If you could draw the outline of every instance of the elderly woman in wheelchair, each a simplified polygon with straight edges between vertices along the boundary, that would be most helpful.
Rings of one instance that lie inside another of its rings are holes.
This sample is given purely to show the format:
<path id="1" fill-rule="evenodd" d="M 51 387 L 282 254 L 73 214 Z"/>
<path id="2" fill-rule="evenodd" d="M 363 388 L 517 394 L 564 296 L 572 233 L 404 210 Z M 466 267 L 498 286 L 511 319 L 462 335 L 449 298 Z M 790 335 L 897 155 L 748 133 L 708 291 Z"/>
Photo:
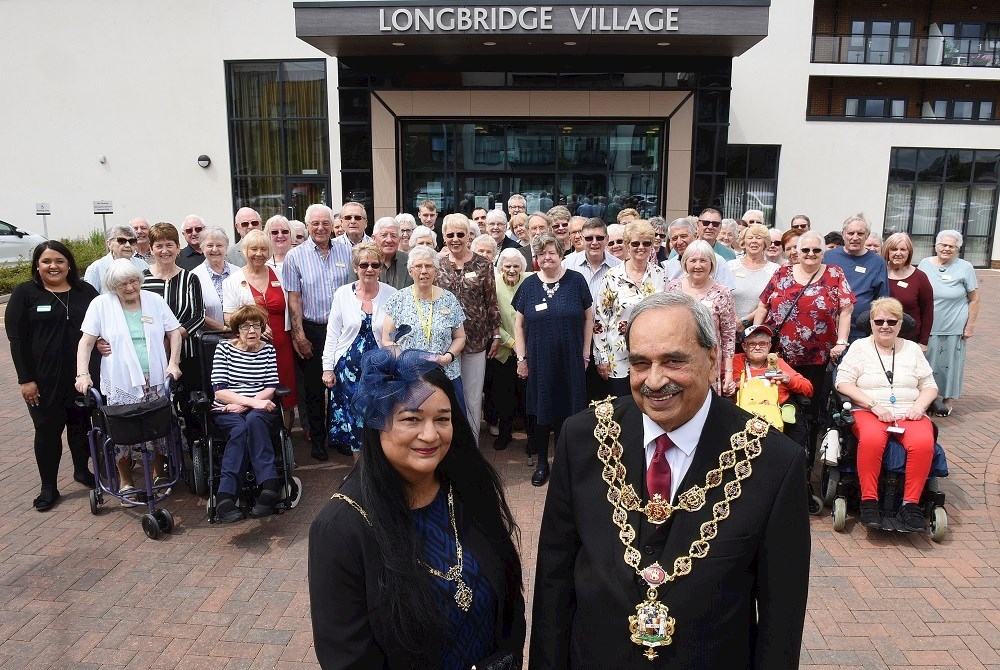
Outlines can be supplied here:
<path id="1" fill-rule="evenodd" d="M 852 431 L 857 439 L 857 471 L 861 492 L 860 523 L 867 528 L 883 528 L 879 502 L 879 482 L 884 452 L 890 437 L 894 437 L 906 451 L 905 482 L 902 505 L 893 521 L 896 529 L 906 532 L 918 532 L 927 529 L 920 501 L 931 467 L 935 445 L 934 426 L 925 413 L 937 396 L 937 389 L 932 370 L 918 344 L 899 337 L 904 318 L 902 305 L 894 298 L 881 298 L 871 303 L 870 318 L 872 335 L 854 342 L 840 364 L 836 377 L 836 390 L 852 402 L 855 411 Z"/>

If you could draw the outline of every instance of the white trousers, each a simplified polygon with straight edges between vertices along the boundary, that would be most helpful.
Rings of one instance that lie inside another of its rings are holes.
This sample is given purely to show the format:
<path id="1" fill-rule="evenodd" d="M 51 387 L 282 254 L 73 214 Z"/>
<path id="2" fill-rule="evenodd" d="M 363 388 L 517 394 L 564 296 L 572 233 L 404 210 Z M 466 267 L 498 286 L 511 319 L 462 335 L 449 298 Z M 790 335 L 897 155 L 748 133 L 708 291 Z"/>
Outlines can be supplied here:
<path id="1" fill-rule="evenodd" d="M 460 363 L 467 417 L 478 447 L 482 416 L 483 392 L 486 364 L 486 351 L 473 354 L 462 354 Z"/>

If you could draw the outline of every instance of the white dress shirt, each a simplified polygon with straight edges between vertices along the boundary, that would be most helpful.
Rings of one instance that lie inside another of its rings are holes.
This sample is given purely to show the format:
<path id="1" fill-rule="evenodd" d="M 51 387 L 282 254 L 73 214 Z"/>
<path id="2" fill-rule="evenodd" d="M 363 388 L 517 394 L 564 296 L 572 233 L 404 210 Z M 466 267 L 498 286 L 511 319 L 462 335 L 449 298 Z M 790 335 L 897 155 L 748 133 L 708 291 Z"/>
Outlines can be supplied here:
<path id="1" fill-rule="evenodd" d="M 594 305 L 598 304 L 600 292 L 602 288 L 604 277 L 609 269 L 621 264 L 621 260 L 613 256 L 609 252 L 605 251 L 603 260 L 596 270 L 592 267 L 587 258 L 587 252 L 585 251 L 575 252 L 568 255 L 561 264 L 564 268 L 574 270 L 582 274 L 587 279 Z"/>
<path id="2" fill-rule="evenodd" d="M 657 438 L 666 432 L 675 446 L 663 453 L 671 469 L 671 502 L 675 499 L 680 485 L 692 463 L 695 451 L 706 423 L 713 395 L 710 390 L 702 406 L 690 420 L 673 431 L 667 432 L 646 415 L 642 415 L 645 450 L 645 462 L 648 469 L 655 451 Z M 700 486 L 705 483 L 695 482 Z"/>

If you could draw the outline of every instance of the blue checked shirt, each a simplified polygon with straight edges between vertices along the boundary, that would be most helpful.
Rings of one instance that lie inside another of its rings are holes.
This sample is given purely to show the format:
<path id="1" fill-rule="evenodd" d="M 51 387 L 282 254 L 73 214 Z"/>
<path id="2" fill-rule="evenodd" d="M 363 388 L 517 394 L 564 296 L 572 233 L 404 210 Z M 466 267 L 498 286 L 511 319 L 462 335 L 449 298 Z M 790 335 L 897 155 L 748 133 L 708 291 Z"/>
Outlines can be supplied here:
<path id="1" fill-rule="evenodd" d="M 341 286 L 347 283 L 347 277 L 352 265 L 352 256 L 351 247 L 335 240 L 331 241 L 329 254 L 324 259 L 318 246 L 309 238 L 298 246 L 291 249 L 285 257 L 282 272 L 285 291 L 301 293 L 303 320 L 319 323 L 326 323 L 330 313 L 334 292 Z"/>

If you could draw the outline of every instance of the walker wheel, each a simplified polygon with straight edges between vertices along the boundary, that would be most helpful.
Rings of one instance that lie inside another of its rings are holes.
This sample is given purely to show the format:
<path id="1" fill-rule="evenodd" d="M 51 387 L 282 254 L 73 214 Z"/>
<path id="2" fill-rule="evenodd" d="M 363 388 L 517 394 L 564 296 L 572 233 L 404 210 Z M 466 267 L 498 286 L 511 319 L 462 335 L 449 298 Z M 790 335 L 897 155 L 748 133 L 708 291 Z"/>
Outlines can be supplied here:
<path id="1" fill-rule="evenodd" d="M 155 540 L 159 538 L 160 534 L 160 528 L 157 519 L 151 514 L 147 513 L 142 516 L 141 523 L 143 530 L 148 537 Z"/>
<path id="2" fill-rule="evenodd" d="M 174 527 L 174 520 L 171 513 L 167 510 L 163 509 L 159 509 L 154 512 L 154 516 L 158 524 L 160 530 L 164 533 L 170 534 Z"/>
<path id="3" fill-rule="evenodd" d="M 931 531 L 931 539 L 935 542 L 939 543 L 943 541 L 946 535 L 948 526 L 947 513 L 943 507 L 935 506 L 932 511 L 930 527 Z"/>
<path id="4" fill-rule="evenodd" d="M 89 494 L 90 510 L 93 515 L 97 515 L 99 512 L 99 506 L 101 501 L 99 500 L 98 491 L 94 489 L 90 489 Z"/>
<path id="5" fill-rule="evenodd" d="M 833 529 L 837 532 L 843 532 L 846 526 L 847 510 L 846 500 L 842 497 L 839 497 L 834 500 L 833 507 Z"/>

